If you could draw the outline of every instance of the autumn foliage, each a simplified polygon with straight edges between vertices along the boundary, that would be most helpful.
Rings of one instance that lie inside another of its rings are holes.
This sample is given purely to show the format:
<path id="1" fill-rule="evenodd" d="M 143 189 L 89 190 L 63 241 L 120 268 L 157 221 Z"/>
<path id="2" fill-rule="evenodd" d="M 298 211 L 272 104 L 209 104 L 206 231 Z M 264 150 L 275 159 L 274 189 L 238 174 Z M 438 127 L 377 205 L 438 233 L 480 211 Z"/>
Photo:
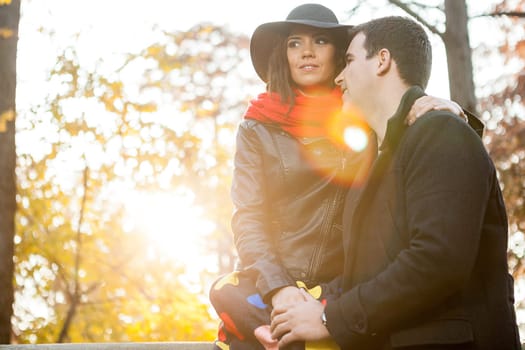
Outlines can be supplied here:
<path id="1" fill-rule="evenodd" d="M 207 300 L 207 289 L 221 269 L 232 269 L 233 255 L 228 228 L 231 209 L 229 195 L 230 162 L 234 127 L 245 103 L 242 94 L 231 100 L 226 99 L 228 85 L 247 80 L 235 71 L 240 61 L 246 57 L 247 40 L 210 25 L 200 25 L 187 32 L 160 33 L 158 42 L 140 52 L 110 60 L 116 66 L 111 74 L 101 74 L 102 68 L 88 69 L 81 65 L 75 47 L 68 47 L 59 57 L 50 74 L 46 93 L 38 105 L 20 109 L 18 120 L 18 206 L 15 261 L 16 269 L 16 299 L 13 325 L 15 341 L 22 343 L 127 341 L 210 340 L 215 338 L 217 322 Z M 187 194 L 193 205 L 202 208 L 203 218 L 211 227 L 202 244 L 214 261 L 194 276 L 190 265 L 205 257 L 183 255 L 184 245 L 199 223 L 189 223 L 178 213 L 183 210 L 175 199 L 181 194 Z M 164 195 L 162 216 L 141 217 L 142 213 L 150 213 L 147 196 L 155 193 Z M 155 243 L 156 230 L 163 230 L 165 237 Z"/>

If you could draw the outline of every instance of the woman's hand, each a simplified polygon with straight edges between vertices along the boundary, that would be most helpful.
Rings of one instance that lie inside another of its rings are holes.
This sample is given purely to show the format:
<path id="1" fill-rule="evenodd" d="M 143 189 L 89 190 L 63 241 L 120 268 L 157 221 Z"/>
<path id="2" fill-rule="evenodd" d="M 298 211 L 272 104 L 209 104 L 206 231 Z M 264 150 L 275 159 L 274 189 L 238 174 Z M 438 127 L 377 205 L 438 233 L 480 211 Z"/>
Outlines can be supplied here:
<path id="1" fill-rule="evenodd" d="M 281 289 L 276 293 L 272 297 L 271 302 L 273 308 L 286 306 L 296 304 L 296 303 L 305 301 L 304 295 L 301 292 L 299 288 L 292 286 L 288 286 Z"/>
<path id="2" fill-rule="evenodd" d="M 272 338 L 271 330 L 270 329 L 270 325 L 263 325 L 258 327 L 254 330 L 254 334 L 257 340 L 262 344 L 265 349 L 266 350 L 278 350 L 278 342 L 277 340 Z"/>
<path id="3" fill-rule="evenodd" d="M 416 100 L 408 114 L 405 120 L 405 124 L 411 125 L 421 116 L 425 113 L 434 110 L 443 110 L 451 112 L 457 115 L 461 118 L 467 121 L 467 118 L 462 109 L 456 102 L 450 100 L 438 98 L 433 96 L 422 96 Z"/>

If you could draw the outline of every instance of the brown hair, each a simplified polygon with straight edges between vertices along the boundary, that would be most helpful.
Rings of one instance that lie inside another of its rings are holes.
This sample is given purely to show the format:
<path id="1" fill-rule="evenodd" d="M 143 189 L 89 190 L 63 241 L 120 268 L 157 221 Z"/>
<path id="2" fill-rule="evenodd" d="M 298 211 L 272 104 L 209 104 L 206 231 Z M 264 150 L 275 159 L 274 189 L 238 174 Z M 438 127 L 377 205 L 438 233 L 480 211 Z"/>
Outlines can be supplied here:
<path id="1" fill-rule="evenodd" d="M 400 76 L 407 85 L 417 85 L 424 89 L 426 88 L 431 72 L 432 56 L 432 48 L 428 37 L 422 26 L 410 19 L 398 16 L 390 16 L 372 20 L 354 27 L 350 32 L 351 39 L 361 31 L 365 36 L 365 41 L 363 45 L 367 52 L 367 59 L 376 54 L 383 48 L 388 49 L 397 65 Z"/>

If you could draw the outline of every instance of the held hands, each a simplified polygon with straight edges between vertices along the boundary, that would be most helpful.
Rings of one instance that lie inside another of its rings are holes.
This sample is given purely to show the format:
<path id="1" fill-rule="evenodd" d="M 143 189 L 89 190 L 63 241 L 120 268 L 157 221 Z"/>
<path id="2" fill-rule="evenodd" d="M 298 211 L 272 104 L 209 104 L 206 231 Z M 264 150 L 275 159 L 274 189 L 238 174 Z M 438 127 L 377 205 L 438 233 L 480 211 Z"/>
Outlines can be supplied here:
<path id="1" fill-rule="evenodd" d="M 324 310 L 324 305 L 319 302 L 304 290 L 299 289 L 300 294 L 302 295 L 304 300 L 302 302 L 274 307 L 271 316 L 271 327 L 272 337 L 279 340 L 279 349 L 293 342 L 301 340 L 306 341 L 311 341 L 327 339 L 330 335 L 326 327 L 322 324 L 321 317 Z"/>
<path id="2" fill-rule="evenodd" d="M 305 298 L 301 293 L 299 288 L 291 286 L 289 286 L 281 289 L 272 296 L 271 302 L 274 307 L 284 308 L 288 305 L 292 305 L 300 302 L 304 302 Z M 265 350 L 278 350 L 278 340 L 273 338 L 271 332 L 270 325 L 263 325 L 258 327 L 254 331 L 254 335 L 258 341 L 262 344 Z"/>
<path id="3" fill-rule="evenodd" d="M 405 124 L 411 125 L 421 116 L 425 113 L 432 110 L 442 110 L 451 112 L 457 115 L 466 121 L 468 121 L 466 116 L 463 111 L 463 110 L 456 102 L 431 96 L 422 96 L 416 100 L 408 114 L 405 120 Z"/>
<path id="4" fill-rule="evenodd" d="M 271 301 L 273 308 L 277 307 L 282 308 L 291 305 L 304 302 L 305 298 L 301 292 L 299 288 L 292 286 L 288 286 L 283 288 L 278 291 L 272 296 Z M 265 350 L 278 350 L 278 341 L 272 337 L 271 330 L 269 325 L 263 325 L 258 327 L 254 331 L 254 335 L 258 341 L 262 344 Z"/>

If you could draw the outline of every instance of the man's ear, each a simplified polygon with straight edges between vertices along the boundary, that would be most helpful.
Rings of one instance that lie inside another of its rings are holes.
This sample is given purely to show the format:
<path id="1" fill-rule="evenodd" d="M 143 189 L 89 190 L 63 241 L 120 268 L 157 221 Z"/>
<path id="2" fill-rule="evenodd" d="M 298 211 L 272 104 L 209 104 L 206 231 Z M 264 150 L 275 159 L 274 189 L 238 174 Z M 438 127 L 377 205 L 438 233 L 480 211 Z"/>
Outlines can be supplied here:
<path id="1" fill-rule="evenodd" d="M 377 74 L 379 75 L 383 75 L 387 73 L 390 69 L 392 64 L 392 58 L 390 53 L 388 49 L 384 48 L 380 50 L 379 51 L 377 55 L 378 63 Z"/>

